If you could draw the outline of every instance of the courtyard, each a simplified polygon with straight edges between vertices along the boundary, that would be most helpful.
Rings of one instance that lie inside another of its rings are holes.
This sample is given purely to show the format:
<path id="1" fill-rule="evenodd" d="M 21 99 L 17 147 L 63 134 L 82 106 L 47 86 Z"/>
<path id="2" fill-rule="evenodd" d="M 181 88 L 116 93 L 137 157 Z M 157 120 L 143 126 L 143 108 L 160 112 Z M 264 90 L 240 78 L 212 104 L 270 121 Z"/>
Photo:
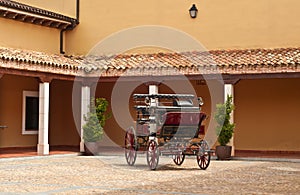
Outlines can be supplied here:
<path id="1" fill-rule="evenodd" d="M 78 156 L 75 154 L 68 154 L 66 155 L 57 155 L 41 157 L 38 156 L 0 159 L 0 193 L 5 194 L 297 194 L 300 190 L 300 160 L 288 160 L 285 162 L 238 160 L 222 161 L 212 160 L 210 165 L 206 171 L 200 170 L 194 157 L 188 157 L 181 166 L 176 166 L 170 157 L 160 157 L 159 168 L 155 171 L 150 171 L 147 165 L 145 155 L 139 154 L 135 166 L 131 167 L 127 165 L 124 156 L 120 154 L 112 155 L 90 156 Z"/>

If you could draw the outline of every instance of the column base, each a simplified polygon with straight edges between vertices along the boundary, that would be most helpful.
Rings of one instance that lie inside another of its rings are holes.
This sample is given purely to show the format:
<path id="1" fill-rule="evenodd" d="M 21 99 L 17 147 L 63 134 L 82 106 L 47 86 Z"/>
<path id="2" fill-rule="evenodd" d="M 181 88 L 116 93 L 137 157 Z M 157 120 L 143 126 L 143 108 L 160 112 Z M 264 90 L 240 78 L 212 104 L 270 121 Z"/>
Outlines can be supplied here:
<path id="1" fill-rule="evenodd" d="M 43 155 L 49 155 L 49 144 L 38 144 L 37 147 L 37 154 L 42 156 Z"/>
<path id="2" fill-rule="evenodd" d="M 235 149 L 234 145 L 232 145 L 231 156 L 235 156 Z"/>
<path id="3" fill-rule="evenodd" d="M 83 139 L 80 143 L 80 152 L 85 152 L 84 143 Z"/>

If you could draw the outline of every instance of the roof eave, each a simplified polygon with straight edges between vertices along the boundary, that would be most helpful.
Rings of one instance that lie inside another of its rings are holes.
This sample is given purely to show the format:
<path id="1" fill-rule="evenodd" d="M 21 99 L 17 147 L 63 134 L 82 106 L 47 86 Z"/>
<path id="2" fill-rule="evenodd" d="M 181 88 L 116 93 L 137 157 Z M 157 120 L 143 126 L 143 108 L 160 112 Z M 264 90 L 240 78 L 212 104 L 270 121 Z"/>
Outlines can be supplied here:
<path id="1" fill-rule="evenodd" d="M 11 2 L 11 5 L 6 2 L 0 1 L 0 17 L 28 23 L 44 26 L 52 28 L 55 28 L 63 30 L 64 29 L 71 29 L 75 28 L 78 23 L 76 19 L 66 16 L 45 10 L 38 8 L 33 7 L 15 2 Z"/>

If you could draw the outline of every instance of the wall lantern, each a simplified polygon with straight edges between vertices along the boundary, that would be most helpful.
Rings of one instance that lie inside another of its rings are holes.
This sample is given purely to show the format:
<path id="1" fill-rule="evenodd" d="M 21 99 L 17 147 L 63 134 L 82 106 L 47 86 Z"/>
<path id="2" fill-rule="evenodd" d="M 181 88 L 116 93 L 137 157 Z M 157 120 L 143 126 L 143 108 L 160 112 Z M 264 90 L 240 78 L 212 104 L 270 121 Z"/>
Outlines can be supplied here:
<path id="1" fill-rule="evenodd" d="M 189 13 L 191 18 L 196 18 L 197 16 L 198 9 L 197 8 L 195 4 L 194 3 L 190 9 L 189 8 Z"/>

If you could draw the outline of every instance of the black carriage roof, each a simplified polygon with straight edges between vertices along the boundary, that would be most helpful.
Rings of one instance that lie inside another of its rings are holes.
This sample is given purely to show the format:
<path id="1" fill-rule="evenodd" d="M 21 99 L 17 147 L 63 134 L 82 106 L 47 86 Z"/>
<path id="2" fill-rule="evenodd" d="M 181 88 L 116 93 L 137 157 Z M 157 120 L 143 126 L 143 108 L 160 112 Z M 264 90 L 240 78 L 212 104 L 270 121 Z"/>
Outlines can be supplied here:
<path id="1" fill-rule="evenodd" d="M 194 95 L 190 94 L 134 94 L 133 97 L 136 98 L 147 98 L 145 97 L 152 98 L 158 98 L 175 99 L 179 98 L 184 99 L 193 99 L 194 97 Z"/>

